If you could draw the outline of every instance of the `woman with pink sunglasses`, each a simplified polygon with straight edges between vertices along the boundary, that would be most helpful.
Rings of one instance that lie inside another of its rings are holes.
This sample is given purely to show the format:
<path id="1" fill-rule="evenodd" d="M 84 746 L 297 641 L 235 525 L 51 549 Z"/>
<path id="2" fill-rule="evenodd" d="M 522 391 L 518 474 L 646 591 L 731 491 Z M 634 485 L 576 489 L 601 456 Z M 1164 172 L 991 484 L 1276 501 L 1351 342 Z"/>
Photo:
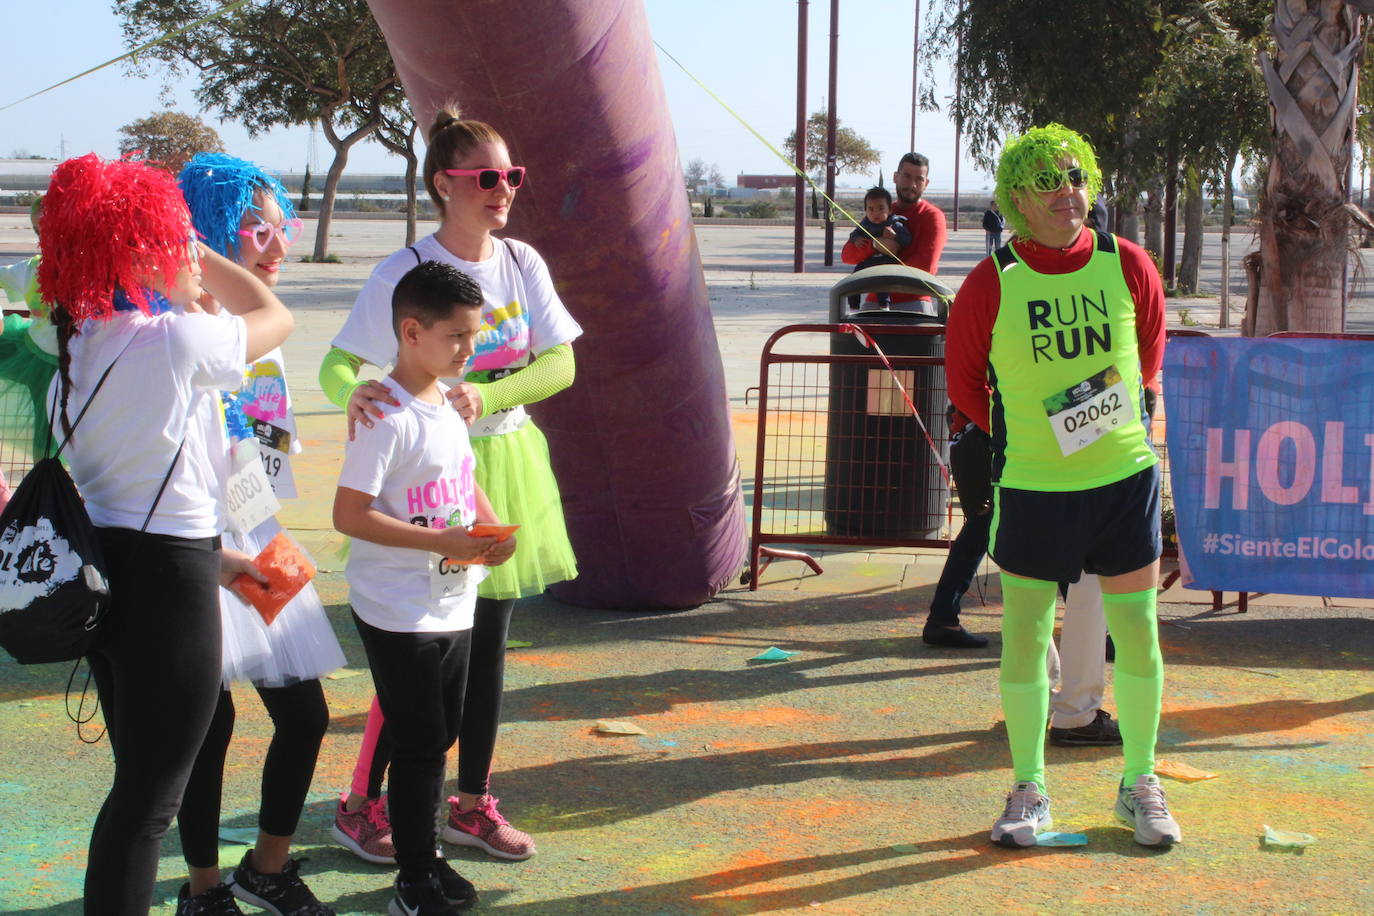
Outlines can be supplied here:
<path id="1" fill-rule="evenodd" d="M 500 713 L 505 645 L 514 599 L 542 593 L 550 584 L 574 578 L 577 572 L 543 435 L 528 416 L 524 405 L 549 397 L 573 383 L 574 367 L 571 343 L 582 331 L 557 295 L 543 259 L 528 244 L 492 235 L 504 228 L 526 169 L 512 164 L 506 143 L 492 126 L 440 110 L 430 131 L 423 179 L 441 218 L 437 232 L 379 263 L 363 289 L 322 368 L 320 380 L 327 397 L 347 410 L 351 436 L 355 423 L 371 427 L 378 403 L 397 403 L 381 383 L 357 379 L 364 361 L 383 368 L 394 360 L 397 349 L 391 327 L 391 295 L 398 278 L 424 260 L 446 262 L 477 280 L 485 298 L 476 352 L 465 380 L 451 389 L 452 406 L 468 421 L 477 459 L 476 477 L 500 519 L 520 525 L 520 548 L 510 562 L 494 568 L 479 589 L 459 746 L 458 786 L 442 836 L 446 842 L 477 847 L 500 859 L 525 860 L 536 851 L 530 836 L 506 823 L 489 791 L 489 776 Z M 381 711 L 374 701 L 352 787 L 337 814 L 334 837 L 365 860 L 387 864 L 396 861 L 380 785 L 388 754 Z"/>
<path id="2" fill-rule="evenodd" d="M 288 855 L 308 793 L 329 716 L 320 678 L 346 662 L 316 589 L 309 583 L 269 622 L 230 588 L 220 589 L 223 642 L 222 685 L 214 718 L 192 771 L 177 821 L 190 878 L 179 896 L 177 916 L 232 916 L 240 913 L 235 897 L 281 916 L 332 916 L 334 911 L 320 902 L 299 877 L 299 862 Z M 289 246 L 300 236 L 302 225 L 281 182 L 250 162 L 220 153 L 200 153 L 184 167 L 178 179 L 196 230 L 208 247 L 243 266 L 269 288 L 276 287 Z M 296 496 L 290 456 L 300 451 L 280 346 L 246 366 L 240 389 L 221 395 L 221 434 L 212 449 L 238 459 L 221 462 L 231 488 L 252 492 L 245 471 L 279 499 Z M 235 681 L 252 683 L 268 712 L 275 730 L 263 764 L 257 838 L 227 882 L 222 884 L 218 858 L 221 787 L 236 712 L 228 686 Z M 259 554 L 283 529 L 276 519 L 231 500 L 230 524 L 224 536 L 225 551 L 247 560 Z M 199 306 L 212 314 L 220 311 L 212 297 L 202 296 Z"/>

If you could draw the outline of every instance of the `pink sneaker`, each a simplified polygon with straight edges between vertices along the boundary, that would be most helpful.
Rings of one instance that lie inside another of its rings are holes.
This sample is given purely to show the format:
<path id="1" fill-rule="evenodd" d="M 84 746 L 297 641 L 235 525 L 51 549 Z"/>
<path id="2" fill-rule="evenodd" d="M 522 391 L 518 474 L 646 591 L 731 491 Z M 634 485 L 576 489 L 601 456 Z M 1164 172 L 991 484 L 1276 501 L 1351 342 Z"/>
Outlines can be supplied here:
<path id="1" fill-rule="evenodd" d="M 336 812 L 336 819 L 331 831 L 333 838 L 347 849 L 362 859 L 375 864 L 396 865 L 396 860 L 391 828 L 386 807 L 386 794 L 378 798 L 366 800 L 357 812 L 346 813 L 342 799 Z"/>
<path id="2" fill-rule="evenodd" d="M 488 795 L 483 797 L 475 808 L 467 812 L 459 812 L 459 798 L 449 797 L 450 813 L 440 837 L 451 844 L 477 847 L 498 858 L 509 860 L 523 860 L 532 856 L 537 850 L 530 835 L 512 827 L 497 809 L 498 799 Z"/>

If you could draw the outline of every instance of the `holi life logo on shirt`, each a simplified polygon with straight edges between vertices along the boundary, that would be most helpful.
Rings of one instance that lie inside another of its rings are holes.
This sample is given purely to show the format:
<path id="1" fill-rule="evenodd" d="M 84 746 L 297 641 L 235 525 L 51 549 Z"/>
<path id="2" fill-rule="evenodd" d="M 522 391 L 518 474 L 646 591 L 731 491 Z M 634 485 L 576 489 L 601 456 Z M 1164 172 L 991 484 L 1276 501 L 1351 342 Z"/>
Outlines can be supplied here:
<path id="1" fill-rule="evenodd" d="M 530 331 L 528 319 L 519 301 L 513 299 L 508 305 L 488 312 L 484 311 L 476 339 L 475 354 L 469 367 L 473 370 L 491 370 L 521 363 L 528 357 L 530 348 Z"/>
<path id="2" fill-rule="evenodd" d="M 245 373 L 244 383 L 238 398 L 244 412 L 252 418 L 270 423 L 278 423 L 287 417 L 288 408 L 287 389 L 281 366 L 275 360 L 262 360 L 249 367 Z"/>
<path id="3" fill-rule="evenodd" d="M 459 475 L 440 478 L 423 484 L 406 488 L 406 511 L 411 524 L 438 530 L 465 525 L 464 517 L 475 518 L 475 479 L 473 475 L 476 459 L 465 455 Z"/>

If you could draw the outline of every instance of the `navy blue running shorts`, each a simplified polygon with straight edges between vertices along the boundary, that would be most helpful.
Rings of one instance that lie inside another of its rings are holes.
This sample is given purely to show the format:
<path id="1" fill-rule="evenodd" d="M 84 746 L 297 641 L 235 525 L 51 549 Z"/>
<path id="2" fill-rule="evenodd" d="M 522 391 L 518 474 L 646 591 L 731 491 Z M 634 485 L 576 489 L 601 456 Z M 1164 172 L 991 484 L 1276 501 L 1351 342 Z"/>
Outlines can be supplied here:
<path id="1" fill-rule="evenodd" d="M 1082 571 L 1105 576 L 1121 575 L 1146 567 L 1161 555 L 1160 502 L 1160 473 L 1158 464 L 1120 481 L 1088 490 L 1060 492 L 1036 491 L 996 487 L 990 554 L 1002 570 L 1024 577 L 1057 582 L 1077 582 Z"/>

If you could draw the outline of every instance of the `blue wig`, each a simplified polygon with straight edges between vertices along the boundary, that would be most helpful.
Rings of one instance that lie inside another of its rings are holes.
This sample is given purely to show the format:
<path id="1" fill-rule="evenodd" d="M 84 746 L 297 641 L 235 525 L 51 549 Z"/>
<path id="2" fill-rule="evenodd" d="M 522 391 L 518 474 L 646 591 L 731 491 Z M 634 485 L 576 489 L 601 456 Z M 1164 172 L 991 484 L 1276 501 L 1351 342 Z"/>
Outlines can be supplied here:
<path id="1" fill-rule="evenodd" d="M 194 227 L 209 248 L 232 260 L 239 260 L 243 238 L 237 234 L 243 215 L 250 210 L 259 212 L 253 198 L 260 189 L 272 194 L 286 219 L 294 218 L 295 210 L 284 187 L 278 179 L 250 162 L 221 153 L 203 152 L 194 156 L 182 169 L 178 181 L 191 214 Z"/>

